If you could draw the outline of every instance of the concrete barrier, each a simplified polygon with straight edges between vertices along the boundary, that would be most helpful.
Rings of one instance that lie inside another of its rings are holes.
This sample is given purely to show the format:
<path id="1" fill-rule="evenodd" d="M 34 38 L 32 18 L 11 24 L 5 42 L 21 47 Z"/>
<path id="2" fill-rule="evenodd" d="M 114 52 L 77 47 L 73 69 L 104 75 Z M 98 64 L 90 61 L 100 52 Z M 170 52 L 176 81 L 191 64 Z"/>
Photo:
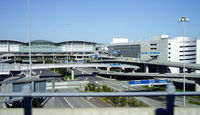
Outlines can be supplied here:
<path id="1" fill-rule="evenodd" d="M 70 82 L 55 82 L 55 89 L 59 89 L 70 88 L 81 88 L 86 86 L 89 82 L 87 81 L 72 81 Z M 46 86 L 47 91 L 48 89 L 52 89 L 52 83 L 47 83 Z"/>
<path id="2" fill-rule="evenodd" d="M 149 107 L 144 108 L 140 108 L 134 107 L 136 108 L 131 107 L 133 108 L 95 108 L 97 109 L 91 108 L 83 108 L 75 109 L 57 108 L 50 108 L 42 109 L 44 108 L 38 109 L 33 109 L 33 115 L 69 115 L 154 115 L 155 113 L 155 109 L 157 108 L 147 108 Z M 199 115 L 200 111 L 200 109 L 198 108 L 175 108 L 175 111 L 174 115 Z M 23 109 L 0 109 L 0 115 L 23 115 Z"/>

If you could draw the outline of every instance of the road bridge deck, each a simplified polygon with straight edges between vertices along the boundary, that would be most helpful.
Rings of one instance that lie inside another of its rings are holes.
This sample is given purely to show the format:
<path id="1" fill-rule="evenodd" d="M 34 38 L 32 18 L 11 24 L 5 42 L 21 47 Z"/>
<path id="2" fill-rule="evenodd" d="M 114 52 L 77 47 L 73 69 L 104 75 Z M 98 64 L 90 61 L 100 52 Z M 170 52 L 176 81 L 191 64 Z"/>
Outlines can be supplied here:
<path id="1" fill-rule="evenodd" d="M 111 67 L 109 68 L 115 67 L 126 68 L 139 69 L 139 67 L 134 65 L 120 64 L 113 65 L 109 64 L 101 64 L 97 63 L 96 65 L 96 63 L 86 64 L 88 63 L 84 64 L 80 63 L 82 64 L 32 64 L 31 69 L 39 69 L 54 68 L 67 68 L 82 67 Z M 29 68 L 29 64 L 0 64 L 0 72 L 18 71 L 24 70 L 28 70 Z"/>
<path id="2" fill-rule="evenodd" d="M 147 73 L 149 74 L 145 73 L 130 73 L 114 72 L 98 72 L 99 75 L 104 75 L 117 76 L 121 76 L 136 77 L 151 78 L 157 78 L 155 77 L 164 78 L 181 78 L 182 80 L 183 76 L 183 73 L 167 73 L 163 74 L 157 73 Z M 194 73 L 186 73 L 185 77 L 187 78 L 200 79 L 200 74 Z"/>
<path id="3" fill-rule="evenodd" d="M 175 67 L 182 68 L 184 67 L 184 63 L 178 62 L 169 62 L 153 61 L 148 61 L 150 62 L 144 61 L 136 61 L 120 60 L 100 60 L 96 61 L 92 61 L 95 63 L 101 63 L 99 62 L 104 63 L 122 63 L 127 64 L 125 63 L 132 64 L 139 64 L 154 65 L 167 66 L 171 67 Z M 196 64 L 186 63 L 185 67 L 189 69 L 193 69 L 200 70 L 200 64 Z"/>

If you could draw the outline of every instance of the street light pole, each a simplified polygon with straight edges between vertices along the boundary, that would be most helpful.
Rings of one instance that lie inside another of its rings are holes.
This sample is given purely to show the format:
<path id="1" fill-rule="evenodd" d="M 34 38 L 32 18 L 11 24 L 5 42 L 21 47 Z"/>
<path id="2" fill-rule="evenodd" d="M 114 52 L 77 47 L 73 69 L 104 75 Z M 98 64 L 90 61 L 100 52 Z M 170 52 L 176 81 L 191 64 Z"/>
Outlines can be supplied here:
<path id="1" fill-rule="evenodd" d="M 182 39 L 183 43 L 183 62 L 184 60 L 183 64 L 184 62 L 183 73 L 183 89 L 185 93 L 185 37 L 184 39 L 185 33 L 185 23 L 189 21 L 189 19 L 184 16 L 180 17 L 182 18 L 179 18 L 178 22 L 182 22 L 183 24 L 183 41 Z M 184 97 L 183 95 L 184 106 L 185 108 L 186 104 L 185 95 Z"/>
<path id="2" fill-rule="evenodd" d="M 31 64 L 32 66 L 31 59 L 31 26 L 30 19 L 31 21 L 30 16 L 30 0 L 28 0 L 28 30 L 29 44 L 29 74 L 30 76 L 28 77 L 32 77 L 31 72 L 32 72 L 31 69 Z"/>
<path id="3" fill-rule="evenodd" d="M 52 42 L 53 44 L 53 50 L 52 48 L 53 54 L 53 59 L 52 60 L 54 68 L 53 69 L 55 73 L 55 69 L 54 60 L 55 56 L 54 52 L 55 54 L 55 49 L 54 42 Z"/>

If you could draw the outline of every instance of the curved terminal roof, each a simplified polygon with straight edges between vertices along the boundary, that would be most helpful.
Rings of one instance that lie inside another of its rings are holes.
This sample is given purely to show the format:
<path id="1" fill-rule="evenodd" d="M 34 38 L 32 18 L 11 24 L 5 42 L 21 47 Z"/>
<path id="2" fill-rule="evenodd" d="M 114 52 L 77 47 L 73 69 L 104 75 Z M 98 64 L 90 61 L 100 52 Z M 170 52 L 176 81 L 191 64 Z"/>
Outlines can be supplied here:
<path id="1" fill-rule="evenodd" d="M 0 42 L 12 42 L 24 44 L 25 42 L 18 41 L 14 40 L 0 40 Z"/>
<path id="2" fill-rule="evenodd" d="M 53 42 L 46 40 L 35 40 L 30 42 L 32 43 L 33 44 L 54 44 L 52 43 L 59 45 L 69 43 L 86 43 L 90 44 L 103 45 L 102 43 L 93 42 L 85 41 L 76 41 L 78 40 L 71 41 L 67 41 L 59 42 L 55 43 L 57 42 Z M 24 42 L 13 40 L 0 40 L 1 43 L 1 41 L 4 42 L 12 42 L 24 44 L 28 44 L 29 42 Z"/>
<path id="3" fill-rule="evenodd" d="M 53 44 L 55 43 L 47 40 L 35 40 L 30 42 L 33 44 Z"/>
<path id="4" fill-rule="evenodd" d="M 90 44 L 103 45 L 102 43 L 93 42 L 85 41 L 80 41 L 76 40 L 74 41 L 69 41 L 59 42 L 56 44 L 60 44 L 73 43 L 86 43 Z"/>

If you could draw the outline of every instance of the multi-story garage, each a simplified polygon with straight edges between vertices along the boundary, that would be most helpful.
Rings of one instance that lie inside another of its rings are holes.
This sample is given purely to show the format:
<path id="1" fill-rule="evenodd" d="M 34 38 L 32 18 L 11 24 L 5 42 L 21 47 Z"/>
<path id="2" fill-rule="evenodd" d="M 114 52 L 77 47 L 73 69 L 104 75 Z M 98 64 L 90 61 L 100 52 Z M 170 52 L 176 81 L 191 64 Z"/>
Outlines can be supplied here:
<path id="1" fill-rule="evenodd" d="M 119 41 L 122 43 L 117 43 L 111 42 L 109 47 L 110 52 L 117 51 L 121 51 L 120 53 L 125 57 L 129 57 L 138 58 L 145 61 L 158 60 L 161 62 L 165 62 L 169 61 L 174 62 L 196 63 L 199 64 L 200 62 L 200 46 L 200 42 L 197 38 L 193 37 L 168 37 L 168 35 L 163 35 L 159 36 L 155 36 L 154 35 L 153 40 L 148 41 L 132 42 L 128 42 L 128 40 L 124 41 Z M 183 72 L 183 69 L 176 68 L 172 67 L 170 67 L 169 70 L 170 72 L 175 73 Z M 185 61 L 184 59 L 185 57 Z"/>

